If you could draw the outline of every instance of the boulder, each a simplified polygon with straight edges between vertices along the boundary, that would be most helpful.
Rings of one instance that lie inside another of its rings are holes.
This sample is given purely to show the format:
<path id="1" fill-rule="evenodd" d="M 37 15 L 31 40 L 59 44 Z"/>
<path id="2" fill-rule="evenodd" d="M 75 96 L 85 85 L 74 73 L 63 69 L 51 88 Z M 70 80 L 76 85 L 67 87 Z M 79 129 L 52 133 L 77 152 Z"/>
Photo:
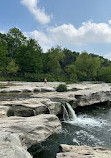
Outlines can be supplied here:
<path id="1" fill-rule="evenodd" d="M 14 105 L 12 106 L 11 106 L 7 112 L 7 116 L 16 116 L 27 117 L 34 116 L 33 108 L 32 110 L 31 108 L 20 105 Z"/>
<path id="2" fill-rule="evenodd" d="M 58 118 L 54 115 L 48 114 L 47 115 L 43 114 L 45 115 L 40 115 L 32 117 L 8 117 L 0 120 L 0 157 L 3 158 L 31 158 L 31 155 L 26 150 L 34 144 L 39 143 L 43 141 L 55 132 L 56 132 L 61 129 L 61 124 Z"/>
<path id="3" fill-rule="evenodd" d="M 19 138 L 19 135 L 13 133 L 7 132 L 0 132 L 0 158 L 31 158 L 33 157 L 29 154 L 31 153 L 26 152 L 28 151 L 24 149 Z"/>

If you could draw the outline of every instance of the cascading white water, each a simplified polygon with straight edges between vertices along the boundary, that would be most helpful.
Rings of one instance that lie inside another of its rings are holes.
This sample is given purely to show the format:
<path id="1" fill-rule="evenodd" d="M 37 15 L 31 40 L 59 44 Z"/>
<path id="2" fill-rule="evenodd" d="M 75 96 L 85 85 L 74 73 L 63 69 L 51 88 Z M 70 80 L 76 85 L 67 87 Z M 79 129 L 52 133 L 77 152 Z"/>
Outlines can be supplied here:
<path id="1" fill-rule="evenodd" d="M 64 121 L 74 121 L 77 120 L 77 116 L 76 116 L 75 112 L 69 103 L 66 103 L 67 106 L 67 109 L 66 108 L 64 105 L 62 105 L 63 106 L 63 119 L 64 119 Z M 69 109 L 67 110 L 67 109 Z"/>
<path id="2" fill-rule="evenodd" d="M 66 105 L 67 105 L 70 116 L 69 117 L 71 121 L 73 121 L 77 120 L 77 116 L 76 116 L 75 112 L 69 103 L 66 103 Z"/>
<path id="3" fill-rule="evenodd" d="M 70 120 L 69 117 L 68 113 L 64 105 L 62 103 L 63 109 L 63 120 L 65 121 L 69 121 Z"/>
<path id="4" fill-rule="evenodd" d="M 85 126 L 83 125 L 97 126 L 101 126 L 100 122 L 92 118 L 84 117 L 84 115 L 79 116 L 77 117 L 74 110 L 73 109 L 69 103 L 66 103 L 67 109 L 66 108 L 64 105 L 62 105 L 64 110 L 63 113 L 63 120 L 68 123 L 73 124 L 77 124 L 82 125 Z"/>
<path id="5" fill-rule="evenodd" d="M 36 110 L 33 110 L 34 116 L 36 116 L 37 115 Z"/>

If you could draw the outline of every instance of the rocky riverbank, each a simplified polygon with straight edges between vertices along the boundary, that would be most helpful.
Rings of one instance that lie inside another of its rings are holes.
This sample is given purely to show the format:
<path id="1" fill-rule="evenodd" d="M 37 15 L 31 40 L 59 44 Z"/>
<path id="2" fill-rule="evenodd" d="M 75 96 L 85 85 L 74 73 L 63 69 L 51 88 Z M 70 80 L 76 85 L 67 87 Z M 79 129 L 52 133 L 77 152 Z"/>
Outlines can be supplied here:
<path id="1" fill-rule="evenodd" d="M 29 158 L 33 157 L 27 152 L 27 150 L 32 145 L 43 141 L 52 134 L 57 131 L 61 129 L 61 124 L 58 118 L 54 115 L 48 114 L 50 115 L 40 115 L 33 117 L 24 117 L 26 118 L 20 117 L 11 117 L 5 118 L 0 120 L 0 157 L 3 158 Z"/>
<path id="2" fill-rule="evenodd" d="M 5 158 L 29 158 L 32 156 L 26 150 L 32 145 L 43 141 L 52 134 L 60 129 L 61 129 L 61 124 L 59 120 L 56 115 L 62 114 L 62 108 L 61 104 L 65 104 L 65 102 L 70 102 L 73 108 L 75 108 L 78 106 L 85 106 L 92 105 L 103 102 L 107 102 L 110 103 L 111 99 L 111 85 L 109 84 L 103 83 L 85 82 L 77 84 L 67 85 L 68 92 L 56 92 L 56 87 L 61 83 L 57 82 L 48 82 L 47 84 L 34 82 L 12 82 L 8 85 L 7 82 L 0 82 L 1 85 L 4 85 L 0 89 L 0 146 L 0 157 Z M 78 146 L 78 151 L 81 150 Z M 82 158 L 79 155 L 78 158 Z M 58 155 L 62 157 L 59 153 Z"/>
<path id="3" fill-rule="evenodd" d="M 79 146 L 63 145 L 64 144 L 60 145 L 60 148 L 61 152 L 57 154 L 57 158 L 110 158 L 111 156 L 111 150 L 106 149 L 102 147 L 95 147 L 83 146 Z"/>

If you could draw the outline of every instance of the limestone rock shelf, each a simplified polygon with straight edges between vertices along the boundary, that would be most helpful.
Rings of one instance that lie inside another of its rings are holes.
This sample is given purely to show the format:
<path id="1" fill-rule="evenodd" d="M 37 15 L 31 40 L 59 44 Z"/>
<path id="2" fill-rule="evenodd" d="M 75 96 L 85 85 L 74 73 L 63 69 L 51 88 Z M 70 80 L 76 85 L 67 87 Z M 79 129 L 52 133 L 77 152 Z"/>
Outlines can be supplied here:
<path id="1" fill-rule="evenodd" d="M 3 84 L 7 87 L 0 89 L 0 158 L 29 158 L 33 157 L 26 151 L 30 146 L 43 141 L 47 138 L 52 134 L 60 129 L 61 129 L 61 123 L 56 115 L 61 114 L 62 112 L 62 108 L 61 104 L 63 104 L 66 102 L 70 102 L 73 108 L 75 108 L 78 106 L 85 106 L 92 105 L 97 103 L 106 102 L 111 102 L 111 84 L 102 83 L 100 84 L 98 83 L 96 84 L 92 82 L 83 82 L 83 83 L 67 85 L 68 91 L 66 92 L 56 92 L 56 87 L 61 83 L 57 82 L 48 82 L 47 85 L 41 82 L 11 82 L 11 85 L 7 85 L 7 82 L 0 82 L 0 84 Z M 105 153 L 107 158 L 111 158 L 111 151 L 107 150 L 102 150 L 101 148 L 83 147 L 69 146 L 65 145 L 61 145 L 62 153 L 57 153 L 57 158 L 67 157 L 69 158 L 74 157 L 82 158 L 86 158 L 92 154 L 94 158 L 103 157 L 105 158 Z M 82 150 L 82 156 L 80 153 Z M 100 152 L 102 154 L 100 157 Z"/>
<path id="2" fill-rule="evenodd" d="M 3 158 L 29 158 L 33 157 L 27 152 L 27 150 L 32 145 L 43 141 L 52 134 L 61 129 L 61 124 L 58 118 L 54 115 L 48 114 L 49 115 L 44 114 L 46 115 L 40 115 L 33 117 L 29 117 L 25 118 L 21 117 L 11 117 L 5 118 L 0 120 L 0 157 Z"/>
<path id="3" fill-rule="evenodd" d="M 111 150 L 106 149 L 102 147 L 95 147 L 83 146 L 79 146 L 63 145 L 63 143 L 60 147 L 61 153 L 58 153 L 56 158 L 110 158 L 111 156 Z"/>

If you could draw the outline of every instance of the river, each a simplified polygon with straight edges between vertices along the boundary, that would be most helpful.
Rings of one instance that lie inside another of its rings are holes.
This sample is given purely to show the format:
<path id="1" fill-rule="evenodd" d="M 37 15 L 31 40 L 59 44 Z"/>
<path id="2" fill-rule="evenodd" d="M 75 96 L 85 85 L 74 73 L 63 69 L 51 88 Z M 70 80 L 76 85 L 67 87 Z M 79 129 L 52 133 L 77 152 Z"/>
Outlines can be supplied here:
<path id="1" fill-rule="evenodd" d="M 51 136 L 45 141 L 39 144 L 32 146 L 29 150 L 29 151 L 33 156 L 35 158 L 54 158 L 56 157 L 56 153 L 59 152 L 59 144 L 63 144 L 76 145 L 81 146 L 79 145 L 98 146 L 104 146 L 110 148 L 111 148 L 111 108 L 105 104 L 103 105 L 99 104 L 101 105 L 95 106 L 87 106 L 86 108 L 82 108 L 81 110 L 76 111 L 76 119 L 71 121 L 63 121 L 62 124 L 62 130 Z"/>

